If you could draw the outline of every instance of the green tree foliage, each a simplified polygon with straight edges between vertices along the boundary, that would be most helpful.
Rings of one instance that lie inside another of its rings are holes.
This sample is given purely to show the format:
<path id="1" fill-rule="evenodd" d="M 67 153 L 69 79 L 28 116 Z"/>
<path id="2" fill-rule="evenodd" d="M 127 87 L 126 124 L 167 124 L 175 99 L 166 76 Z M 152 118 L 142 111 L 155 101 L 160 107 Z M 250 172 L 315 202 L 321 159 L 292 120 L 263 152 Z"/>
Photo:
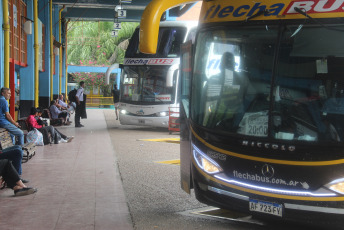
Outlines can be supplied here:
<path id="1" fill-rule="evenodd" d="M 82 21 L 78 22 L 73 22 L 69 23 L 67 36 L 68 48 L 68 64 L 77 65 L 100 66 L 109 66 L 115 63 L 123 63 L 125 50 L 127 46 L 122 44 L 127 44 L 135 29 L 138 25 L 138 23 L 128 22 L 122 22 L 118 37 L 112 37 L 111 34 L 114 24 L 113 22 L 103 22 Z"/>

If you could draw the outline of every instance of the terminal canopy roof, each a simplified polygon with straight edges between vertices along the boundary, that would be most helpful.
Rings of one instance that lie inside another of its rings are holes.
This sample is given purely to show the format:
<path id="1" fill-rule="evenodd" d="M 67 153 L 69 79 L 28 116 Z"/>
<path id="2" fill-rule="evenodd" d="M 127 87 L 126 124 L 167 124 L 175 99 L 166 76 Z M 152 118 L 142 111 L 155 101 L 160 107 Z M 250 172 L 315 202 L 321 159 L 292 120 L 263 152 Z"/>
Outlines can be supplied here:
<path id="1" fill-rule="evenodd" d="M 73 20 L 81 20 L 104 21 L 115 21 L 115 14 L 116 10 L 126 10 L 126 18 L 116 18 L 116 22 L 140 22 L 143 11 L 148 4 L 152 0 L 128 0 L 132 3 L 124 3 L 129 1 L 127 0 L 53 0 L 53 4 L 63 6 L 65 6 L 62 16 L 65 18 Z M 178 7 L 174 9 L 169 12 L 169 16 L 180 16 L 192 5 L 188 5 L 184 7 Z"/>

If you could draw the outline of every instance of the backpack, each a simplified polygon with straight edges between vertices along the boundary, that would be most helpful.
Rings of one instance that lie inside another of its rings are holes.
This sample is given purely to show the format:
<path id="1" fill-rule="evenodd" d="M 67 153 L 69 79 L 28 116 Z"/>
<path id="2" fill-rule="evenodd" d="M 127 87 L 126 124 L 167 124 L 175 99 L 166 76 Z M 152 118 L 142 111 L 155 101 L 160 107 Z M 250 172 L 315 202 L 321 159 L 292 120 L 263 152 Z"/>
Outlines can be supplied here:
<path id="1" fill-rule="evenodd" d="M 74 102 L 76 102 L 76 97 L 77 89 L 76 88 L 72 90 L 68 93 L 68 97 L 69 101 Z"/>

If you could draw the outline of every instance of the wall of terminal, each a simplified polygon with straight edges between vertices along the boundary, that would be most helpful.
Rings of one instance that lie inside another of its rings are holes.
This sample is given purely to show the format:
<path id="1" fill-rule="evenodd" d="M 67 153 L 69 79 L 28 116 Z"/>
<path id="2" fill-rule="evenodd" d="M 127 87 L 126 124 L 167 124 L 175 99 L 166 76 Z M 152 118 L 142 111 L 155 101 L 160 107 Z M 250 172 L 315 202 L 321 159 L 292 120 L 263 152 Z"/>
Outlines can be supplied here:
<path id="1" fill-rule="evenodd" d="M 53 56 L 54 60 L 53 67 L 50 62 L 51 53 L 50 48 L 50 0 L 38 0 L 38 28 L 34 28 L 34 23 L 32 23 L 32 34 L 26 34 L 23 29 L 25 22 L 29 20 L 35 21 L 34 8 L 34 0 L 7 0 L 9 8 L 10 32 L 10 43 L 8 48 L 4 43 L 4 29 L 1 30 L 0 43 L 1 43 L 0 62 L 0 87 L 4 87 L 6 77 L 4 73 L 4 67 L 12 61 L 15 63 L 14 73 L 9 73 L 14 80 L 14 86 L 10 84 L 10 88 L 14 87 L 15 93 L 12 92 L 12 96 L 16 97 L 14 105 L 10 101 L 10 106 L 14 106 L 19 109 L 19 117 L 24 117 L 28 115 L 31 107 L 35 105 L 35 95 L 38 95 L 39 106 L 44 107 L 48 107 L 51 100 L 51 90 L 56 97 L 60 91 L 60 70 L 59 53 Z M 57 42 L 63 43 L 64 35 L 63 33 L 59 42 L 59 11 L 61 7 L 57 5 L 53 5 L 52 18 L 53 18 L 52 27 L 53 36 Z M 61 92 L 65 94 L 66 86 L 66 68 L 65 51 L 63 48 L 62 55 L 62 77 Z M 35 59 L 35 42 L 34 35 L 36 29 L 40 37 L 36 43 L 40 45 L 39 52 L 39 60 Z M 38 76 L 39 84 L 38 93 L 35 89 L 35 66 L 36 60 L 40 66 Z M 4 16 L 3 3 L 0 7 L 1 14 L 0 19 L 1 26 L 4 22 Z M 4 50 L 10 48 L 10 60 L 6 61 L 4 55 Z M 51 67 L 55 70 L 52 78 L 50 76 Z M 12 44 L 14 40 L 14 52 L 12 49 Z M 53 83 L 52 90 L 50 84 L 52 79 Z"/>

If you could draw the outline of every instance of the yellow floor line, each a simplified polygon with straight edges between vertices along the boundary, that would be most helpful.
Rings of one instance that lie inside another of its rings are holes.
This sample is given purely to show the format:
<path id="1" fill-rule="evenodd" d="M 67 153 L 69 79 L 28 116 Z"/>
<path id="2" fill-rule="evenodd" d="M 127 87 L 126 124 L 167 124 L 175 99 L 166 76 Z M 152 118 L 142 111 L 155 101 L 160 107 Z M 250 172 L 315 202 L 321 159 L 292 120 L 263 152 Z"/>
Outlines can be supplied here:
<path id="1" fill-rule="evenodd" d="M 139 141 L 145 141 L 158 142 L 162 142 L 171 143 L 180 144 L 180 138 L 162 138 L 160 139 L 139 139 Z"/>
<path id="2" fill-rule="evenodd" d="M 167 164 L 178 165 L 180 165 L 180 159 L 177 159 L 175 160 L 161 161 L 155 163 Z"/>

